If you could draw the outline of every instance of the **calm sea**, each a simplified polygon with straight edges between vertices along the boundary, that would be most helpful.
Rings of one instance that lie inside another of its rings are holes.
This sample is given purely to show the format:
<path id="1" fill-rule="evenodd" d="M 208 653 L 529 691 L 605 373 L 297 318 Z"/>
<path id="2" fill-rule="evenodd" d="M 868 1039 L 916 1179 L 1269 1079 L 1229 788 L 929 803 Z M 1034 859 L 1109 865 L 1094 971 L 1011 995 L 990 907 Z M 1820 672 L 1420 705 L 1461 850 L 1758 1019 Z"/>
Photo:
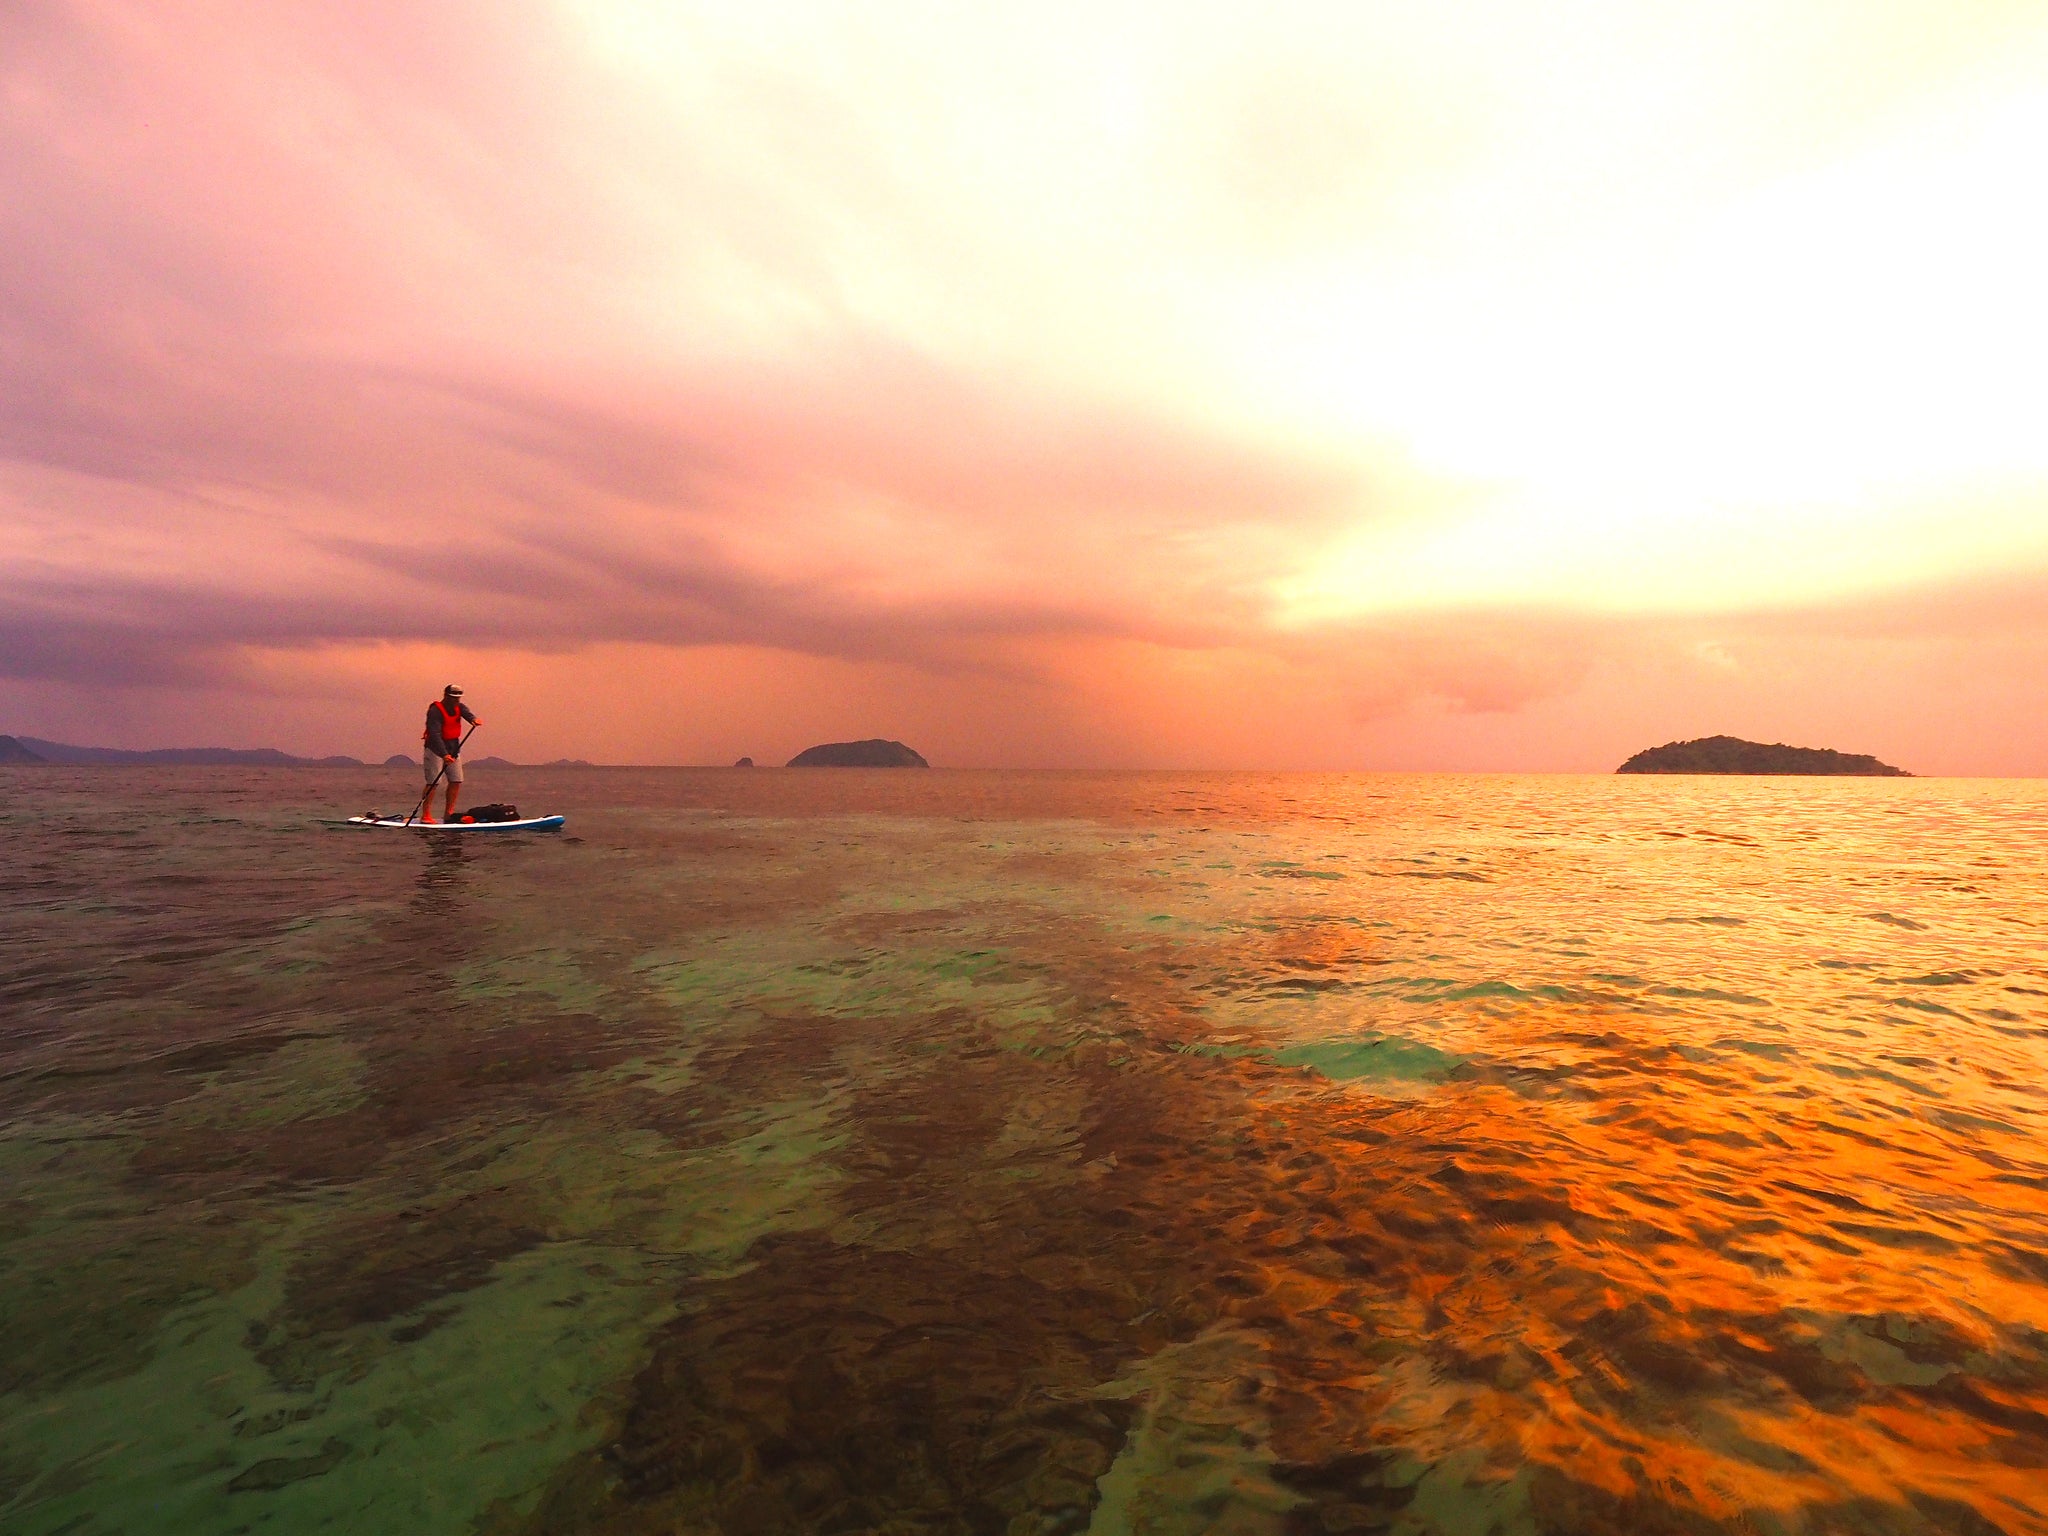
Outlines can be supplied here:
<path id="1" fill-rule="evenodd" d="M 2048 1511 L 2048 782 L 549 770 L 478 774 L 472 795 L 570 815 L 566 834 L 470 841 L 322 828 L 315 817 L 410 804 L 415 779 L 396 771 L 0 770 L 0 1527 L 11 1533 L 440 1532 L 2045 1532 Z"/>

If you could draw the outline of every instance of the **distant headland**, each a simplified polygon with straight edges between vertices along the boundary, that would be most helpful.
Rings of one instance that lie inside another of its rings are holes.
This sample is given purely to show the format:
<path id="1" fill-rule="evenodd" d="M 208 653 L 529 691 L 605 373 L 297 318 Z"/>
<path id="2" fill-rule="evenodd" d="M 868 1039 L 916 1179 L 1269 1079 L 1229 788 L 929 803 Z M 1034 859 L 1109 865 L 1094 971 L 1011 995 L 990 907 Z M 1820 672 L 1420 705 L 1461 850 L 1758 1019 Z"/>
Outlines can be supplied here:
<path id="1" fill-rule="evenodd" d="M 1846 754 L 1833 749 L 1794 747 L 1780 743 L 1764 744 L 1722 735 L 1673 743 L 1635 753 L 1615 771 L 1626 774 L 1679 774 L 1847 776 L 1911 777 L 1910 773 L 1865 754 Z"/>
<path id="2" fill-rule="evenodd" d="M 803 750 L 787 763 L 787 767 L 857 767 L 928 768 L 929 764 L 923 756 L 899 741 L 876 739 L 823 744 Z"/>

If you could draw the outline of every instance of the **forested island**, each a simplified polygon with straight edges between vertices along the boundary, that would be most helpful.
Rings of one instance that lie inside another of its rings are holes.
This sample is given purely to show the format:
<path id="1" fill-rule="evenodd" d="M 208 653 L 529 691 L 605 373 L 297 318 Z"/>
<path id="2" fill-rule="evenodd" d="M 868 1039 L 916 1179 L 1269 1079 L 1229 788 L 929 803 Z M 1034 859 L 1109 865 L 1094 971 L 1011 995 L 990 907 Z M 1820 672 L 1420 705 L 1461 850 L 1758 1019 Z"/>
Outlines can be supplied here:
<path id="1" fill-rule="evenodd" d="M 1615 771 L 1626 774 L 1819 775 L 1911 777 L 1910 773 L 1865 754 L 1846 754 L 1833 749 L 1796 747 L 1781 743 L 1763 744 L 1723 735 L 1672 743 L 1635 753 Z"/>
<path id="2" fill-rule="evenodd" d="M 868 739 L 860 741 L 822 744 L 805 749 L 787 763 L 787 767 L 902 767 L 925 768 L 930 766 L 923 756 L 897 740 Z"/>

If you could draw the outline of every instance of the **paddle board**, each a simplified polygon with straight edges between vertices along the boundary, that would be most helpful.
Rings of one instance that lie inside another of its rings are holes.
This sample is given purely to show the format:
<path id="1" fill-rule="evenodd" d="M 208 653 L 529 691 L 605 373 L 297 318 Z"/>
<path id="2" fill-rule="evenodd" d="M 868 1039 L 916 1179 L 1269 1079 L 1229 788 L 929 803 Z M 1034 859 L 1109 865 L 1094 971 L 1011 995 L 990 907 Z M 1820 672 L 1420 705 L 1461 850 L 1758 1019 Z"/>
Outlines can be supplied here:
<path id="1" fill-rule="evenodd" d="M 502 822 L 426 822 L 393 815 L 369 814 L 327 821 L 327 825 L 387 828 L 431 832 L 470 833 L 552 830 L 563 826 L 566 818 L 560 814 Z"/>

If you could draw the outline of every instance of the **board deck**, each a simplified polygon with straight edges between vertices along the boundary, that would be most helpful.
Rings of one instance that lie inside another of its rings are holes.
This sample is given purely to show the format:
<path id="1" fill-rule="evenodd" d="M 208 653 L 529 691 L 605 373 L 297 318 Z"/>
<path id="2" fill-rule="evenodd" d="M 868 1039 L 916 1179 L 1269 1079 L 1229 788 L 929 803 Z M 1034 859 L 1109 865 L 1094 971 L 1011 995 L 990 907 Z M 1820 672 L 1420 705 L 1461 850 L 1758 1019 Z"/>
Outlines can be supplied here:
<path id="1" fill-rule="evenodd" d="M 402 816 L 375 813 L 326 821 L 327 825 L 382 828 L 429 832 L 460 833 L 485 833 L 550 830 L 562 827 L 566 819 L 564 815 L 558 814 L 506 822 L 456 823 L 409 821 Z"/>

